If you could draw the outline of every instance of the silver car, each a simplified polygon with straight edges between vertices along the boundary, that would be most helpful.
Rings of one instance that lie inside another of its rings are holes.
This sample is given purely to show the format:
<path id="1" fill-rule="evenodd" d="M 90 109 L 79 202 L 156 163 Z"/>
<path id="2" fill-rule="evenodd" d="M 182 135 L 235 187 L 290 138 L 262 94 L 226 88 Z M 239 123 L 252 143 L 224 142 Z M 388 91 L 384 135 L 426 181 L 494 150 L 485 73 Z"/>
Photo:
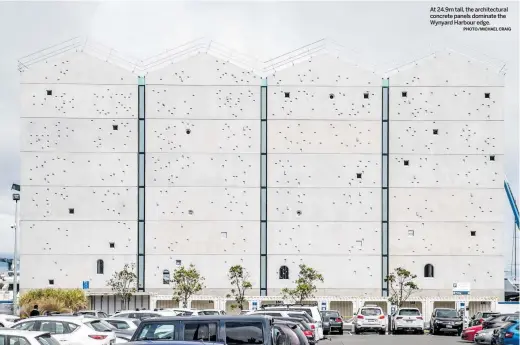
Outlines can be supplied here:
<path id="1" fill-rule="evenodd" d="M 491 328 L 487 329 L 484 329 L 480 331 L 477 332 L 474 338 L 474 342 L 478 344 L 482 344 L 489 345 L 492 343 L 493 334 L 496 328 Z"/>

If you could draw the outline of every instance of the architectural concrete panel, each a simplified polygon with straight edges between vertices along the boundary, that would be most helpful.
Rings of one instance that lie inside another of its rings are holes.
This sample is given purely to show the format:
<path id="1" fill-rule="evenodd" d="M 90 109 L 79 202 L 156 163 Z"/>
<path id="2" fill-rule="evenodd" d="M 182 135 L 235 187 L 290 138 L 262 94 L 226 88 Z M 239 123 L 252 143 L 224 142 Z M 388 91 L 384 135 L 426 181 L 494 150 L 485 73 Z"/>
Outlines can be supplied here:
<path id="1" fill-rule="evenodd" d="M 273 153 L 381 153 L 381 121 L 298 121 L 270 120 L 268 127 L 268 152 Z"/>
<path id="2" fill-rule="evenodd" d="M 269 187 L 381 187 L 381 154 L 376 154 L 268 154 L 268 172 L 267 174 Z"/>
<path id="3" fill-rule="evenodd" d="M 126 221 L 136 220 L 137 216 L 137 191 L 135 187 L 46 187 L 24 186 L 24 198 L 26 201 L 21 208 L 21 219 L 26 221 L 49 220 L 83 221 L 88 220 L 107 220 Z"/>
<path id="4" fill-rule="evenodd" d="M 227 220 L 234 221 L 259 220 L 260 200 L 260 192 L 258 188 L 197 187 L 168 187 L 164 188 L 156 187 L 148 187 L 146 191 L 146 214 L 147 220 L 195 220 L 208 221 Z"/>
<path id="5" fill-rule="evenodd" d="M 168 255 L 147 255 L 146 260 L 146 270 L 145 270 L 147 289 L 167 289 L 172 291 L 172 286 L 167 284 L 163 284 L 163 270 L 169 270 L 171 278 L 176 268 L 178 268 L 177 263 L 186 267 L 193 263 L 205 279 L 204 283 L 207 288 L 200 293 L 203 294 L 216 294 L 223 296 L 230 293 L 231 285 L 227 275 L 230 267 L 237 265 L 241 265 L 250 273 L 250 281 L 255 289 L 259 289 L 259 258 L 258 254 L 228 255 L 213 255 L 209 257 L 205 255 L 183 255 L 175 253 L 171 253 Z"/>
<path id="6" fill-rule="evenodd" d="M 320 221 L 379 221 L 381 218 L 381 190 L 378 188 L 268 188 L 268 201 L 267 210 L 270 221 L 290 221 L 297 222 Z"/>
<path id="7" fill-rule="evenodd" d="M 23 84 L 21 87 L 21 117 L 64 118 L 103 118 L 112 119 L 135 118 L 137 115 L 137 85 L 110 85 L 44 84 Z"/>
<path id="8" fill-rule="evenodd" d="M 310 58 L 306 61 L 299 62 L 289 67 L 285 68 L 273 73 L 272 77 L 268 77 L 269 84 L 280 85 L 288 85 L 327 86 L 380 86 L 382 78 L 375 73 L 357 65 L 328 54 L 322 54 Z"/>
<path id="9" fill-rule="evenodd" d="M 288 120 L 294 119 L 345 120 L 379 120 L 381 116 L 382 97 L 381 92 L 381 87 L 375 87 L 367 89 L 366 87 L 305 87 L 283 86 L 273 86 L 268 88 L 268 118 Z"/>
<path id="10" fill-rule="evenodd" d="M 217 186 L 236 187 L 259 187 L 260 181 L 260 158 L 258 153 L 230 154 L 199 154 L 195 153 L 191 154 L 175 153 L 152 153 L 147 155 L 146 164 L 146 182 L 147 186 L 159 187 L 168 186 L 204 186 L 213 187 Z"/>
<path id="11" fill-rule="evenodd" d="M 390 187 L 420 187 L 427 188 L 431 187 L 446 188 L 502 188 L 503 182 L 503 155 L 402 155 L 391 155 L 390 160 Z"/>
<path id="12" fill-rule="evenodd" d="M 358 260 L 362 260 L 365 255 L 371 256 L 381 254 L 381 222 L 278 222 L 272 221 L 268 223 L 268 248 L 269 256 L 274 255 L 322 255 L 326 256 L 337 255 L 351 255 Z"/>
<path id="13" fill-rule="evenodd" d="M 402 121 L 394 122 L 390 121 L 389 136 L 390 134 L 390 152 L 394 154 L 408 153 L 421 154 L 494 154 L 503 152 L 503 122 L 499 121 L 474 121 L 470 122 L 458 121 Z"/>
<path id="14" fill-rule="evenodd" d="M 503 254 L 503 223 L 499 222 L 492 223 L 482 222 L 441 222 L 391 222 L 389 241 L 391 255 L 407 255 L 411 257 L 418 256 L 430 256 L 434 255 L 449 256 L 484 256 L 488 255 L 495 256 Z"/>
<path id="15" fill-rule="evenodd" d="M 436 53 L 424 58 L 403 66 L 394 71 L 390 75 L 390 85 L 393 86 L 455 86 L 483 86 L 490 87 L 503 85 L 503 76 L 497 73 L 499 68 L 485 64 L 461 54 L 447 50 Z"/>
<path id="16" fill-rule="evenodd" d="M 119 85 L 124 84 L 131 85 L 135 85 L 138 77 L 132 73 L 109 62 L 107 62 L 83 52 L 71 51 L 56 55 L 50 58 L 32 65 L 21 74 L 21 84 L 46 84 L 50 83 L 55 84 L 87 84 L 110 85 Z"/>
<path id="17" fill-rule="evenodd" d="M 391 221 L 414 221 L 427 222 L 431 221 L 486 222 L 502 222 L 504 218 L 505 203 L 504 192 L 502 189 L 451 189 L 445 188 L 441 189 L 433 188 L 390 188 L 390 204 L 389 215 Z"/>
<path id="18" fill-rule="evenodd" d="M 413 257 L 392 255 L 390 259 L 390 265 L 391 271 L 397 267 L 404 267 L 417 276 L 416 282 L 424 295 L 430 296 L 436 291 L 438 295 L 452 295 L 453 283 L 464 282 L 471 284 L 471 295 L 492 296 L 504 289 L 503 257 L 501 254 L 496 256 L 457 256 L 455 260 L 453 256 L 447 255 L 417 256 Z M 434 278 L 424 278 L 424 266 L 431 263 L 434 267 Z"/>
<path id="19" fill-rule="evenodd" d="M 74 152 L 137 152 L 137 121 L 132 120 L 89 119 L 41 118 L 23 118 L 21 121 L 21 151 L 51 151 Z M 114 125 L 119 126 L 114 130 Z"/>
<path id="20" fill-rule="evenodd" d="M 216 222 L 200 221 L 148 221 L 146 229 L 147 238 L 146 241 L 146 251 L 147 255 L 171 255 L 171 253 L 186 255 L 231 255 L 260 254 L 260 237 L 252 235 L 259 232 L 259 223 L 256 221 L 220 221 Z"/>
<path id="21" fill-rule="evenodd" d="M 24 186 L 42 186 L 46 185 L 53 186 L 108 186 L 136 186 L 137 162 L 136 153 L 72 153 L 40 152 L 21 152 L 21 180 Z"/>
<path id="22" fill-rule="evenodd" d="M 381 256 L 377 255 L 365 256 L 361 257 L 353 255 L 273 255 L 268 255 L 268 275 L 267 279 L 269 288 L 281 289 L 286 287 L 293 288 L 295 285 L 294 281 L 298 278 L 299 264 L 304 264 L 315 269 L 323 275 L 324 279 L 324 283 L 317 283 L 317 289 L 333 289 L 337 290 L 362 289 L 372 289 L 380 291 L 381 281 Z M 286 265 L 289 269 L 289 279 L 279 279 L 279 268 Z"/>
<path id="23" fill-rule="evenodd" d="M 57 288 L 82 288 L 82 281 L 90 281 L 90 291 L 101 291 L 110 292 L 111 288 L 107 287 L 106 281 L 116 272 L 122 270 L 125 264 L 135 262 L 135 255 L 113 255 L 106 253 L 102 255 L 83 255 L 71 254 L 59 255 L 55 254 L 35 255 L 22 255 L 20 265 L 24 268 L 22 289 L 39 289 L 48 287 Z M 97 260 L 103 260 L 104 264 L 104 274 L 97 274 Z M 48 280 L 54 280 L 54 284 L 50 285 Z"/>
<path id="24" fill-rule="evenodd" d="M 172 63 L 172 64 L 149 73 L 146 76 L 146 81 L 148 85 L 243 85 L 260 85 L 261 82 L 260 77 L 253 72 L 242 68 L 230 62 L 222 60 L 206 53 L 201 53 L 195 56 L 189 57 L 181 61 Z"/>
<path id="25" fill-rule="evenodd" d="M 405 120 L 424 120 L 428 121 L 437 120 L 443 120 L 447 121 L 458 120 L 474 121 L 497 120 L 503 120 L 503 92 L 502 88 L 492 88 L 483 86 L 480 87 L 391 87 L 389 108 L 391 109 L 390 117 L 392 121 Z M 488 93 L 490 98 L 485 98 Z"/>
<path id="26" fill-rule="evenodd" d="M 146 96 L 147 118 L 204 119 L 260 119 L 260 87 L 256 86 L 199 86 L 149 85 L 146 89 Z"/>
<path id="27" fill-rule="evenodd" d="M 158 152 L 208 153 L 260 153 L 260 121 L 256 120 L 171 120 L 161 119 L 159 120 L 148 120 L 146 126 L 146 146 L 147 152 L 153 153 Z"/>
<path id="28" fill-rule="evenodd" d="M 137 227 L 134 221 L 46 221 L 25 221 L 21 222 L 21 255 L 64 255 L 72 253 L 79 256 L 90 255 L 94 257 L 101 256 L 108 254 L 115 255 L 137 255 Z M 26 266 L 23 271 L 31 268 Z M 112 249 L 111 244 L 112 242 L 114 246 Z"/>

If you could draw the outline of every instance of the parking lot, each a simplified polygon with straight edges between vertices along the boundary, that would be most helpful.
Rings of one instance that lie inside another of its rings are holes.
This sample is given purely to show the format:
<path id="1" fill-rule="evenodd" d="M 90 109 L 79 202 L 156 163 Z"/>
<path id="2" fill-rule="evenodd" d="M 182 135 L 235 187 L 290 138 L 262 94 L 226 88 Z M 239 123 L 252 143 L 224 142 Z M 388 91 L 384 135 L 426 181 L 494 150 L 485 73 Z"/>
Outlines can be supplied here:
<path id="1" fill-rule="evenodd" d="M 418 335 L 380 335 L 372 333 L 367 333 L 360 335 L 335 335 L 327 336 L 332 340 L 323 340 L 318 344 L 325 345 L 329 344 L 332 345 L 350 345 L 348 344 L 378 345 L 382 344 L 387 345 L 419 345 L 423 344 L 434 345 L 451 345 L 456 344 L 460 345 L 467 342 L 462 341 L 459 336 L 446 336 Z"/>

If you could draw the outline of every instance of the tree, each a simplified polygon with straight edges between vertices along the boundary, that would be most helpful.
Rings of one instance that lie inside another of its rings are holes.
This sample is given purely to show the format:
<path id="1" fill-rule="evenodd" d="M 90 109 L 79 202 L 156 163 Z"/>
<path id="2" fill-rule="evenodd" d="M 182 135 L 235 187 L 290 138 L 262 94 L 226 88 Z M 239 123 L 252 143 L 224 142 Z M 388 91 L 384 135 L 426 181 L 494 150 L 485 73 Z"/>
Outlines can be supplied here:
<path id="1" fill-rule="evenodd" d="M 21 295 L 19 302 L 21 316 L 28 316 L 34 305 L 38 305 L 41 313 L 50 312 L 75 312 L 86 308 L 88 303 L 84 291 L 80 289 L 61 289 L 47 288 L 45 289 L 39 289 L 29 290 Z"/>
<path id="2" fill-rule="evenodd" d="M 324 278 L 319 272 L 312 268 L 307 266 L 304 263 L 299 265 L 300 270 L 299 272 L 298 279 L 295 281 L 296 287 L 293 289 L 286 288 L 282 289 L 282 294 L 284 299 L 291 298 L 299 303 L 302 303 L 309 298 L 314 297 L 314 293 L 317 291 L 316 282 L 324 282 Z"/>
<path id="3" fill-rule="evenodd" d="M 236 265 L 229 268 L 228 277 L 232 286 L 231 293 L 226 296 L 227 298 L 234 297 L 236 304 L 232 304 L 231 307 L 232 309 L 239 308 L 241 312 L 243 310 L 243 306 L 246 301 L 245 294 L 247 290 L 252 288 L 252 284 L 249 280 L 249 274 L 247 270 L 240 265 Z"/>
<path id="4" fill-rule="evenodd" d="M 173 300 L 178 302 L 182 302 L 184 308 L 187 308 L 189 298 L 195 294 L 201 291 L 204 287 L 203 283 L 204 279 L 193 264 L 190 264 L 187 270 L 183 265 L 174 271 L 173 278 L 171 282 L 174 283 L 174 295 Z"/>
<path id="5" fill-rule="evenodd" d="M 120 296 L 123 302 L 123 310 L 127 310 L 128 308 L 131 296 L 136 292 L 136 288 L 137 276 L 134 272 L 135 270 L 135 264 L 134 263 L 130 264 L 125 264 L 122 270 L 118 272 L 114 272 L 113 276 L 107 281 L 107 285 L 114 291 L 116 296 Z"/>
<path id="6" fill-rule="evenodd" d="M 397 306 L 398 308 L 402 306 L 405 301 L 416 291 L 420 289 L 414 281 L 417 277 L 416 275 L 405 269 L 401 267 L 398 267 L 391 273 L 385 278 L 385 282 L 389 282 L 390 295 L 389 300 L 392 304 Z"/>

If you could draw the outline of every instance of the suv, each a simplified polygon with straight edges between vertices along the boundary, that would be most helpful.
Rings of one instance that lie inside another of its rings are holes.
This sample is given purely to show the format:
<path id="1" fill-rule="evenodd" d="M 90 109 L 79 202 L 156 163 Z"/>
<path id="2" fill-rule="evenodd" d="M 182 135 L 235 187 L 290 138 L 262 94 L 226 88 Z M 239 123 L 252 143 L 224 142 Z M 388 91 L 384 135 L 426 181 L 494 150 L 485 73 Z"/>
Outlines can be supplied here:
<path id="1" fill-rule="evenodd" d="M 340 335 L 343 334 L 343 321 L 339 312 L 334 310 L 327 310 L 325 311 L 321 311 L 321 315 L 324 323 L 328 322 L 329 324 L 330 332 L 338 331 Z"/>
<path id="2" fill-rule="evenodd" d="M 481 325 L 485 319 L 487 319 L 491 317 L 499 315 L 501 313 L 496 312 L 486 311 L 482 312 L 479 312 L 472 316 L 470 321 L 467 327 L 471 327 L 477 325 Z"/>
<path id="3" fill-rule="evenodd" d="M 358 310 L 353 321 L 353 328 L 355 334 L 359 334 L 364 331 L 375 331 L 382 335 L 386 334 L 387 325 L 386 318 L 382 309 L 382 308 L 376 305 L 366 305 L 358 309 Z"/>
<path id="4" fill-rule="evenodd" d="M 168 341 L 189 341 L 216 342 L 231 345 L 272 345 L 273 339 L 273 327 L 274 323 L 272 317 L 251 315 L 249 316 L 243 316 L 209 315 L 211 316 L 183 317 L 170 317 L 152 318 L 143 320 L 133 335 L 131 341 L 152 341 L 157 340 Z"/>
<path id="5" fill-rule="evenodd" d="M 450 308 L 435 308 L 431 316 L 430 323 L 430 331 L 432 335 L 437 335 L 441 333 L 456 333 L 459 337 L 462 333 L 463 325 L 463 320 L 461 316 L 456 309 Z"/>
<path id="6" fill-rule="evenodd" d="M 271 306 L 267 305 L 263 305 L 260 309 L 262 311 L 271 311 L 275 310 L 277 311 L 281 310 L 290 311 L 301 311 L 305 312 L 313 319 L 316 332 L 317 340 L 320 340 L 324 338 L 323 324 L 320 312 L 317 306 L 317 304 L 313 305 L 301 304 L 296 304 L 276 305 L 276 304 Z M 291 317 L 296 317 L 295 315 Z"/>
<path id="7" fill-rule="evenodd" d="M 399 308 L 393 316 L 391 326 L 391 330 L 393 334 L 404 331 L 411 331 L 417 333 L 424 334 L 424 323 L 423 318 L 419 309 L 415 308 Z"/>
<path id="8" fill-rule="evenodd" d="M 148 318 L 167 316 L 174 316 L 178 315 L 178 313 L 173 311 L 153 311 L 142 310 L 138 311 L 125 311 L 119 312 L 110 317 L 111 318 L 126 318 L 142 320 Z"/>

